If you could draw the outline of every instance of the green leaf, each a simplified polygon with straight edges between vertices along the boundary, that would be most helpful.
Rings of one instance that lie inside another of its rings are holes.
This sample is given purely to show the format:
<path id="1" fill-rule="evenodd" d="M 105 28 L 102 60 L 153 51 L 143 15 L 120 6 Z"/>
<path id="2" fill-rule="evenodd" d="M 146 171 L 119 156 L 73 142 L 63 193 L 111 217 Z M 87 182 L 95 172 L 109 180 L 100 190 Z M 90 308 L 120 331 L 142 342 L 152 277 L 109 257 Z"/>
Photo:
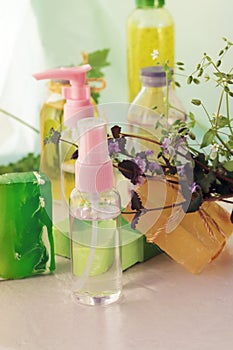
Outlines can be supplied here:
<path id="1" fill-rule="evenodd" d="M 212 165 L 213 169 L 217 169 L 217 168 L 219 164 L 219 158 L 217 155 L 212 161 Z"/>
<path id="2" fill-rule="evenodd" d="M 189 136 L 191 140 L 195 140 L 196 138 L 195 134 L 191 132 L 189 132 L 188 135 Z M 194 123 L 193 128 L 195 124 L 196 123 Z"/>
<path id="3" fill-rule="evenodd" d="M 180 83 L 176 81 L 175 80 L 175 84 L 177 87 L 181 87 Z"/>
<path id="4" fill-rule="evenodd" d="M 189 120 L 190 118 L 190 123 L 189 121 L 188 125 L 190 128 L 194 128 L 194 127 L 196 123 L 195 117 L 193 113 L 191 111 L 188 116 Z"/>
<path id="5" fill-rule="evenodd" d="M 225 74 L 221 72 L 214 72 L 216 73 L 212 73 L 217 77 L 220 78 L 224 78 L 225 76 Z"/>
<path id="6" fill-rule="evenodd" d="M 131 150 L 131 155 L 134 156 L 135 156 L 136 152 L 134 145 Z"/>
<path id="7" fill-rule="evenodd" d="M 98 50 L 93 52 L 89 54 L 88 55 L 88 62 L 92 67 L 93 68 L 100 69 L 109 65 L 111 63 L 107 62 L 107 58 L 109 53 L 109 49 L 104 49 L 102 50 Z"/>
<path id="8" fill-rule="evenodd" d="M 193 77 L 190 75 L 187 79 L 187 84 L 191 84 L 193 80 Z"/>
<path id="9" fill-rule="evenodd" d="M 228 118 L 224 116 L 220 115 L 218 118 L 218 125 L 217 123 L 218 128 L 223 128 L 227 126 L 228 124 Z"/>
<path id="10" fill-rule="evenodd" d="M 202 141 L 202 142 L 200 147 L 203 148 L 209 145 L 214 141 L 215 135 L 215 131 L 214 131 L 211 129 L 209 129 L 204 135 Z"/>
<path id="11" fill-rule="evenodd" d="M 212 61 L 210 56 L 206 55 L 205 54 L 205 58 L 210 62 Z"/>
<path id="12" fill-rule="evenodd" d="M 185 63 L 179 61 L 175 63 L 179 66 L 183 66 L 184 64 Z"/>
<path id="13" fill-rule="evenodd" d="M 195 121 L 195 117 L 193 113 L 191 111 L 188 116 L 190 120 Z"/>
<path id="14" fill-rule="evenodd" d="M 233 160 L 229 160 L 231 161 L 226 161 L 223 165 L 223 166 L 227 171 L 232 172 L 233 172 Z"/>
<path id="15" fill-rule="evenodd" d="M 206 174 L 200 179 L 198 179 L 198 184 L 201 186 L 202 190 L 204 193 L 208 193 L 212 184 L 215 182 L 216 178 L 215 173 L 212 171 L 210 171 L 210 172 Z"/>
<path id="16" fill-rule="evenodd" d="M 0 174 L 10 173 L 15 172 L 22 172 L 35 171 L 39 171 L 40 163 L 40 156 L 33 153 L 28 153 L 26 156 L 20 159 L 13 163 L 9 163 L 8 165 L 0 165 Z"/>
<path id="17" fill-rule="evenodd" d="M 91 92 L 91 96 L 97 105 L 99 102 L 100 93 L 96 92 Z"/>
<path id="18" fill-rule="evenodd" d="M 203 68 L 200 68 L 198 75 L 198 77 L 202 76 L 203 72 L 204 72 Z"/>
<path id="19" fill-rule="evenodd" d="M 201 104 L 201 100 L 197 99 L 193 99 L 192 98 L 191 103 L 197 106 L 200 106 Z"/>
<path id="20" fill-rule="evenodd" d="M 216 63 L 216 67 L 219 67 L 221 64 L 221 60 L 218 60 Z"/>
<path id="21" fill-rule="evenodd" d="M 191 213 L 197 211 L 199 209 L 203 202 L 203 197 L 201 192 L 200 192 L 198 193 L 197 193 L 195 197 L 191 199 L 189 206 L 186 211 L 187 213 Z"/>
<path id="22" fill-rule="evenodd" d="M 95 68 L 93 68 L 88 72 L 87 73 L 87 78 L 100 78 L 104 76 L 104 74 L 99 70 Z"/>
<path id="23" fill-rule="evenodd" d="M 200 84 L 200 80 L 196 78 L 194 78 L 193 81 L 195 84 Z"/>
<path id="24" fill-rule="evenodd" d="M 231 149 L 233 149 L 233 140 L 230 139 L 227 143 L 227 146 Z"/>

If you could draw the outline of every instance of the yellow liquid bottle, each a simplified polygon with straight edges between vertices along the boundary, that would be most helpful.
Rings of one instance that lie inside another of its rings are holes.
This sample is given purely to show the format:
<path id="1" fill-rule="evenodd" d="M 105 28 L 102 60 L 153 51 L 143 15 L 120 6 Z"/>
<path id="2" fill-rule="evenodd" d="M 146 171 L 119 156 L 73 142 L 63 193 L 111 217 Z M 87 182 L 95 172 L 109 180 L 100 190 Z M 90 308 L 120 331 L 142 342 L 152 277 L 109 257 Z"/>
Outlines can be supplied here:
<path id="1" fill-rule="evenodd" d="M 169 11 L 164 6 L 164 0 L 136 0 L 136 4 L 137 8 L 132 12 L 128 18 L 127 25 L 127 49 L 128 71 L 128 86 L 129 102 L 132 101 L 141 89 L 140 74 L 140 70 L 141 68 L 158 64 L 163 66 L 167 61 L 170 67 L 174 67 L 174 24 L 173 19 Z M 158 52 L 158 57 L 154 60 L 151 53 L 156 49 Z"/>
<path id="2" fill-rule="evenodd" d="M 45 144 L 45 138 L 49 135 L 51 127 L 52 128 L 57 131 L 61 132 L 63 124 L 63 109 L 65 101 L 61 94 L 62 87 L 66 86 L 70 83 L 67 81 L 55 81 L 51 80 L 49 83 L 49 97 L 42 107 L 40 114 L 40 119 L 41 151 L 41 155 L 40 170 L 48 176 L 51 181 L 52 185 L 52 194 L 54 200 L 61 200 L 60 177 L 59 145 L 51 143 Z"/>

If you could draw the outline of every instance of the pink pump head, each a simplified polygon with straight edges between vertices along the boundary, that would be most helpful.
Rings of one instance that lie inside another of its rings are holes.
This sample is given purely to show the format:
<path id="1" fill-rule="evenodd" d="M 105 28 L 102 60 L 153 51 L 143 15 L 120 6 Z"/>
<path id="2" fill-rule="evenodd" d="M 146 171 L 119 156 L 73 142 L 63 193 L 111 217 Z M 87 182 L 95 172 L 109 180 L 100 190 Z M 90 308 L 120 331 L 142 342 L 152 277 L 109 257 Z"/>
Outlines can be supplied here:
<path id="1" fill-rule="evenodd" d="M 79 156 L 76 162 L 75 175 L 75 181 L 76 188 L 83 192 L 98 193 L 110 190 L 113 186 L 113 173 L 112 162 L 109 156 L 108 149 L 107 137 L 106 122 L 99 118 L 87 118 L 87 119 L 79 121 L 78 127 L 80 136 L 79 139 Z"/>
<path id="2" fill-rule="evenodd" d="M 71 87 L 62 87 L 62 94 L 66 102 L 64 106 L 64 120 L 65 124 L 71 126 L 76 127 L 76 122 L 80 119 L 88 117 L 93 117 L 94 113 L 94 108 L 90 101 L 90 86 L 86 84 L 86 74 L 91 68 L 90 64 L 86 64 L 81 66 L 75 67 L 63 67 L 55 69 L 48 70 L 43 72 L 34 74 L 33 77 L 38 80 L 47 79 L 60 79 L 69 80 Z M 77 113 L 77 118 L 70 118 L 75 116 Z"/>

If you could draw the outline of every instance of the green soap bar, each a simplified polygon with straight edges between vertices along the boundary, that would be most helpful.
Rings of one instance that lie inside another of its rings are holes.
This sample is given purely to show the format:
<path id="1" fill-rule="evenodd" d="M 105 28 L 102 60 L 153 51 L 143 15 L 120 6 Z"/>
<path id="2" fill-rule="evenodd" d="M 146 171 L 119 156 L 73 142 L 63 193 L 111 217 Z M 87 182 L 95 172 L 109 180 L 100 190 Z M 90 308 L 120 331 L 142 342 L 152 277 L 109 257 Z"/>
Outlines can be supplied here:
<path id="1" fill-rule="evenodd" d="M 53 225 L 53 230 L 54 244 L 55 254 L 66 258 L 70 258 L 70 238 L 54 226 Z"/>
<path id="2" fill-rule="evenodd" d="M 157 245 L 150 243 L 146 242 L 146 237 L 137 230 L 131 229 L 130 224 L 126 220 L 122 219 L 122 267 L 123 271 L 136 264 L 136 263 L 145 261 L 161 253 L 161 251 Z M 68 258 L 70 258 L 70 242 L 68 230 L 68 219 L 56 225 L 59 227 L 53 227 L 55 246 L 55 254 Z M 101 252 L 100 248 L 96 248 L 93 272 L 95 268 L 97 271 L 103 271 L 107 269 L 112 260 L 110 252 Z M 85 265 L 89 253 L 89 249 L 81 247 L 78 251 L 78 245 L 76 245 L 75 250 L 75 255 L 79 253 L 83 255 L 83 264 Z M 100 257 L 102 253 L 102 259 L 100 264 Z M 77 274 L 81 274 L 78 271 Z M 83 250 L 81 253 L 81 248 Z"/>
<path id="3" fill-rule="evenodd" d="M 40 174 L 36 172 L 26 172 L 24 173 L 13 173 L 5 174 L 0 176 L 0 210 L 1 214 L 0 221 L 0 278 L 7 279 L 14 279 L 28 277 L 33 275 L 55 270 L 54 247 L 52 232 L 52 202 L 51 185 L 50 181 L 44 174 Z"/>

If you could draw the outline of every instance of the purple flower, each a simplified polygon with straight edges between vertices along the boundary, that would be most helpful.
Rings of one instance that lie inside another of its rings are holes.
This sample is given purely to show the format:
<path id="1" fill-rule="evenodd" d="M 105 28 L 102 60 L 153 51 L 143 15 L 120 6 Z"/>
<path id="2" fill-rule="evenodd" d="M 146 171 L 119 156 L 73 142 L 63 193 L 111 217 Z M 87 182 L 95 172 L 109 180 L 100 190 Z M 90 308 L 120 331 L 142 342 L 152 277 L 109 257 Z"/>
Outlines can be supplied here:
<path id="1" fill-rule="evenodd" d="M 175 157 L 178 151 L 182 153 L 183 153 L 184 148 L 185 150 L 186 141 L 185 137 L 175 136 L 177 137 L 173 138 L 165 137 L 160 147 L 164 149 L 164 154 L 167 154 L 171 156 L 171 157 Z M 181 149 L 182 147 L 182 151 Z"/>
<path id="2" fill-rule="evenodd" d="M 110 140 L 108 144 L 109 155 L 111 156 L 119 152 L 120 150 L 119 145 L 117 141 Z"/>
<path id="3" fill-rule="evenodd" d="M 170 152 L 171 145 L 172 141 L 170 138 L 166 137 L 166 139 L 165 137 L 161 145 L 161 146 L 164 150 L 165 155 L 166 154 L 169 154 Z"/>
<path id="4" fill-rule="evenodd" d="M 160 164 L 159 166 L 158 162 L 149 162 L 148 168 L 151 173 L 153 174 L 157 171 L 160 170 Z"/>
<path id="5" fill-rule="evenodd" d="M 177 168 L 177 172 L 179 176 L 184 176 L 185 174 L 185 165 L 178 165 Z"/>
<path id="6" fill-rule="evenodd" d="M 195 182 L 193 182 L 193 183 L 189 188 L 192 194 L 196 192 L 202 188 Z"/>
<path id="7" fill-rule="evenodd" d="M 138 156 L 136 156 L 133 160 L 138 166 L 142 173 L 142 174 L 145 173 L 147 165 L 146 161 Z"/>
<path id="8" fill-rule="evenodd" d="M 54 128 L 51 128 L 48 135 L 44 140 L 44 144 L 50 144 L 48 143 L 58 144 L 60 140 L 61 136 L 61 134 L 58 130 L 57 132 Z"/>
<path id="9" fill-rule="evenodd" d="M 152 150 L 146 150 L 145 153 L 146 156 L 152 156 L 154 153 L 154 151 Z"/>

